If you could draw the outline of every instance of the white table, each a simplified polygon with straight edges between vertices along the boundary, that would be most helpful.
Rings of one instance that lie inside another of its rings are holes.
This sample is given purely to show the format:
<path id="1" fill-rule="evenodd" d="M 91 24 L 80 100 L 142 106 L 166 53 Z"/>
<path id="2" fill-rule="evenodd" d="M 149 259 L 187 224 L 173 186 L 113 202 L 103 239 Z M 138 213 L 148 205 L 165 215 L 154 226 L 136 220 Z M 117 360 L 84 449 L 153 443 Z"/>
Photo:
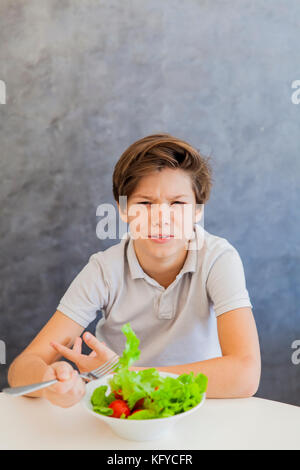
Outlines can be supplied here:
<path id="1" fill-rule="evenodd" d="M 71 408 L 63 409 L 52 405 L 44 399 L 23 397 L 10 397 L 0 392 L 0 449 L 103 449 L 107 450 L 148 449 L 174 449 L 178 450 L 211 449 L 300 449 L 300 407 L 298 407 L 258 398 L 238 399 L 207 399 L 203 406 L 193 414 L 184 418 L 176 424 L 170 435 L 164 439 L 152 441 L 139 442 L 126 440 L 117 437 L 105 423 L 89 414 L 78 404 Z"/>

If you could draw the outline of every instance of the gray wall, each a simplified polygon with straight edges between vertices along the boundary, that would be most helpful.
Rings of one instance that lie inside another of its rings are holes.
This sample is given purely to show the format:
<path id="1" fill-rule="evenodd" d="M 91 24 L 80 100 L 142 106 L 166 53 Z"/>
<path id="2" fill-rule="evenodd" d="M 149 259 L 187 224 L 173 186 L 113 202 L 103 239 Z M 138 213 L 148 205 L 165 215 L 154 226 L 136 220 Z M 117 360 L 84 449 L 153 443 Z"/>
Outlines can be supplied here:
<path id="1" fill-rule="evenodd" d="M 7 85 L 7 104 L 0 105 L 1 179 L 0 193 L 1 227 L 0 280 L 1 284 L 0 339 L 6 341 L 7 365 L 0 365 L 0 388 L 6 383 L 7 368 L 15 356 L 26 346 L 55 311 L 59 300 L 75 276 L 87 262 L 90 255 L 111 245 L 112 240 L 101 241 L 96 236 L 96 207 L 103 202 L 113 202 L 111 177 L 114 165 L 125 148 L 139 138 L 157 131 L 168 132 L 186 140 L 213 158 L 214 187 L 205 212 L 205 227 L 209 232 L 227 238 L 238 250 L 242 258 L 260 337 L 262 356 L 262 378 L 258 396 L 300 405 L 300 366 L 291 364 L 292 342 L 300 337 L 300 282 L 299 205 L 300 171 L 299 146 L 300 106 L 292 103 L 292 82 L 299 78 L 300 5 L 298 0 L 249 1 L 235 0 L 176 0 L 154 1 L 38 0 L 2 0 L 0 8 L 0 77 Z"/>

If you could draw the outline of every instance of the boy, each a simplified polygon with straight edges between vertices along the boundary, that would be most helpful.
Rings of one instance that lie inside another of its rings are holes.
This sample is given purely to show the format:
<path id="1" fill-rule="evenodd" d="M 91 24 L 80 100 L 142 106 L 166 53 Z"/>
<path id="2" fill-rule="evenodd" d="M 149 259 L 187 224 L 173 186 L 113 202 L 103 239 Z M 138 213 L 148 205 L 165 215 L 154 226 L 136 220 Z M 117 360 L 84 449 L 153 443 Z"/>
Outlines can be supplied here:
<path id="1" fill-rule="evenodd" d="M 148 136 L 132 144 L 122 155 L 115 167 L 113 177 L 113 191 L 122 220 L 131 228 L 121 242 L 91 256 L 88 263 L 76 277 L 60 301 L 56 312 L 27 348 L 15 359 L 9 370 L 8 379 L 11 387 L 58 378 L 59 383 L 29 395 L 40 396 L 61 407 L 68 407 L 78 402 L 85 392 L 85 384 L 68 362 L 58 361 L 62 356 L 74 362 L 80 371 L 92 370 L 116 354 L 121 355 L 126 341 L 120 327 L 129 321 L 140 342 L 141 357 L 132 370 L 150 367 L 179 374 L 203 372 L 208 378 L 207 398 L 249 397 L 256 393 L 259 384 L 261 363 L 258 337 L 245 280 L 242 262 L 236 249 L 226 240 L 208 233 L 197 224 L 203 215 L 203 208 L 211 189 L 211 170 L 208 162 L 189 144 L 168 134 L 158 134 Z M 95 319 L 97 310 L 103 310 L 103 316 L 96 326 L 96 336 L 85 333 L 82 338 L 92 350 L 90 355 L 81 354 L 81 332 Z M 120 196 L 126 196 L 127 206 L 120 205 Z"/>

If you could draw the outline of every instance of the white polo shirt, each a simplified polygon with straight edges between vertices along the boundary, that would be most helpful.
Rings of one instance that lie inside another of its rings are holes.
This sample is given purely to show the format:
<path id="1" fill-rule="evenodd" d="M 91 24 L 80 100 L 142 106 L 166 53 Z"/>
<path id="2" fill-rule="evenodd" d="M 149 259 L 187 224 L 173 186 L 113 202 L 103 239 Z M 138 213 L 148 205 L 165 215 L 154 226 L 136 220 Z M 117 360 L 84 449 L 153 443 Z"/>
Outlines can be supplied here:
<path id="1" fill-rule="evenodd" d="M 129 321 L 140 342 L 139 347 L 141 353 L 139 361 L 134 362 L 136 366 L 160 366 L 182 364 L 200 361 L 222 356 L 218 337 L 216 316 L 240 307 L 252 307 L 246 285 L 243 265 L 237 250 L 225 239 L 211 234 L 195 223 L 195 239 L 190 242 L 188 253 L 184 265 L 172 284 L 165 288 L 144 272 L 136 257 L 133 241 L 128 231 L 121 241 L 105 250 L 91 255 L 88 262 L 75 278 L 60 301 L 56 309 L 86 328 L 96 317 L 99 309 L 103 314 L 96 327 L 96 336 L 118 354 L 122 354 L 126 339 L 120 328 Z"/>

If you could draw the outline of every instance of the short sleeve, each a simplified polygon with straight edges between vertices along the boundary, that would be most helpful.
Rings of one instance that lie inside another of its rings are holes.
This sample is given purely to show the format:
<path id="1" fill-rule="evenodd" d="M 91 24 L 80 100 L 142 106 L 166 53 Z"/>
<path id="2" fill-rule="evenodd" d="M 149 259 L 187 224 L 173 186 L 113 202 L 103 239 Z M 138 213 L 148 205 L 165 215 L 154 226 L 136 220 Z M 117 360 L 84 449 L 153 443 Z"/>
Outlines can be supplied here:
<path id="1" fill-rule="evenodd" d="M 234 247 L 222 253 L 215 261 L 210 269 L 206 284 L 208 294 L 212 302 L 216 316 L 218 316 L 228 311 L 242 307 L 252 307 L 246 285 L 244 270 L 241 258 L 236 249 Z"/>
<path id="2" fill-rule="evenodd" d="M 89 259 L 89 261 L 74 279 L 61 299 L 56 309 L 75 321 L 85 328 L 97 317 L 97 311 L 105 308 L 108 302 L 109 289 L 109 285 L 104 275 L 103 269 L 101 265 L 101 260 L 100 253 L 92 255 Z"/>

